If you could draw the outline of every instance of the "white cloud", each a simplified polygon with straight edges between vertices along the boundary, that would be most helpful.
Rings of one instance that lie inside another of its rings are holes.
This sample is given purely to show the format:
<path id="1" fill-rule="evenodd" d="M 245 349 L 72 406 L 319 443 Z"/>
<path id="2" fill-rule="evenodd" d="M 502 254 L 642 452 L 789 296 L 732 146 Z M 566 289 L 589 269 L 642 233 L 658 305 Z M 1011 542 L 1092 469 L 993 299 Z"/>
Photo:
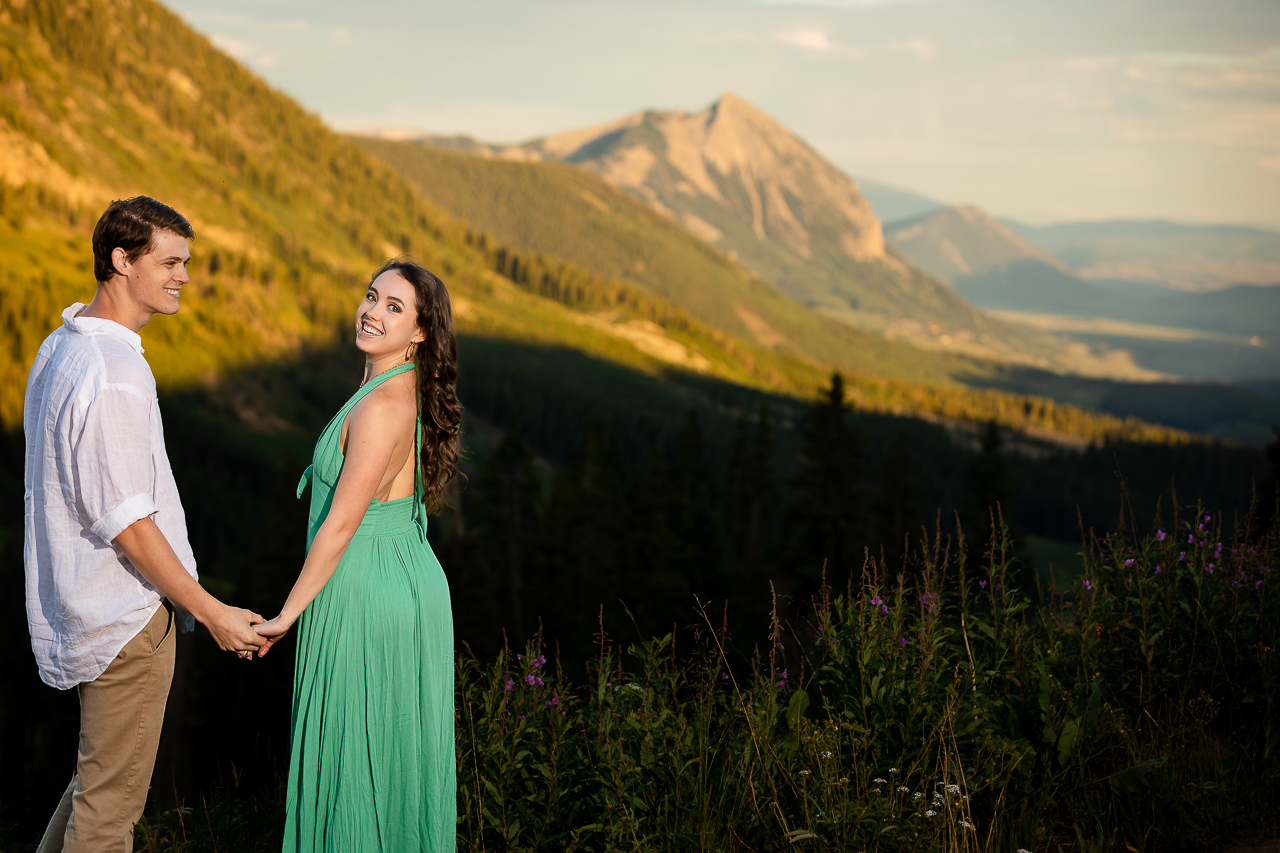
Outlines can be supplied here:
<path id="1" fill-rule="evenodd" d="M 891 41 L 889 45 L 891 50 L 910 53 L 925 61 L 932 61 L 937 56 L 937 46 L 933 41 L 920 37 Z"/>
<path id="2" fill-rule="evenodd" d="M 773 34 L 773 40 L 779 43 L 795 47 L 808 52 L 845 55 L 859 58 L 863 56 L 862 52 L 847 47 L 832 40 L 826 30 L 814 27 L 801 28 L 779 31 Z"/>

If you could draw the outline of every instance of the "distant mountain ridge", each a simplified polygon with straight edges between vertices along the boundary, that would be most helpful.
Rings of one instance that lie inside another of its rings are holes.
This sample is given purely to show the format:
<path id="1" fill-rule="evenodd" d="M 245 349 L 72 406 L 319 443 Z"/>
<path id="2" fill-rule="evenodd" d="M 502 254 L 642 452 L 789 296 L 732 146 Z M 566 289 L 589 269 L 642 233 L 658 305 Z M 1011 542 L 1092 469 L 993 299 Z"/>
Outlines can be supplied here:
<path id="1" fill-rule="evenodd" d="M 954 282 L 957 278 L 985 272 L 1022 260 L 1034 260 L 1053 267 L 1065 269 L 1064 265 L 1026 240 L 1009 227 L 984 211 L 972 206 L 945 207 L 905 221 L 895 222 L 887 226 L 890 242 L 909 262 L 944 281 Z"/>
<path id="2" fill-rule="evenodd" d="M 1004 323 L 978 310 L 942 282 L 906 264 L 885 246 L 882 225 L 854 182 L 781 125 L 740 98 L 729 94 L 701 111 L 644 111 L 593 127 L 561 133 L 517 145 L 493 145 L 466 137 L 419 137 L 419 143 L 480 157 L 524 161 L 558 161 L 577 165 L 637 197 L 760 276 L 795 301 L 854 328 L 905 341 L 923 348 L 991 360 L 1042 364 L 1052 369 L 1131 377 L 1154 377 L 1112 357 L 1100 362 L 1085 351 L 1064 351 L 1060 343 L 1034 331 Z"/>
<path id="3" fill-rule="evenodd" d="M 1003 318 L 1043 330 L 1069 333 L 1074 338 L 1131 350 L 1140 365 L 1172 375 L 1196 380 L 1271 377 L 1280 371 L 1280 287 L 1235 285 L 1207 292 L 1190 292 L 1129 282 L 1089 280 L 1023 238 L 1018 231 L 975 208 L 949 208 L 887 227 L 888 240 L 907 260 L 947 281 L 975 305 L 998 310 Z M 1086 322 L 1088 318 L 1124 321 L 1120 323 Z M 1204 334 L 1185 334 L 1178 330 L 1190 330 Z"/>
<path id="4" fill-rule="evenodd" d="M 1021 236 L 1062 262 L 1083 278 L 1136 282 L 1189 291 L 1211 291 L 1237 284 L 1269 285 L 1280 284 L 1280 232 L 1232 225 L 1195 225 L 1158 221 L 1117 221 L 1063 223 L 1037 227 L 1009 221 L 1008 225 Z"/>

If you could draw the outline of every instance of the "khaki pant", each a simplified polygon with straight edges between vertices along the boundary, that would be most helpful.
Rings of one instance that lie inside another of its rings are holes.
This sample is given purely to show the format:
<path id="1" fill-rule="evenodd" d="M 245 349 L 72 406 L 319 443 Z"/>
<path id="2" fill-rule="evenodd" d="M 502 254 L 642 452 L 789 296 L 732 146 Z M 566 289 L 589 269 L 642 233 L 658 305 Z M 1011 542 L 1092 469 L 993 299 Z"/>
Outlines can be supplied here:
<path id="1" fill-rule="evenodd" d="M 144 809 L 157 752 L 167 698 L 173 676 L 176 644 L 174 617 L 166 602 L 139 634 L 129 641 L 98 679 L 78 685 L 81 708 L 81 725 L 76 772 L 54 813 L 37 853 L 132 853 L 133 830 Z"/>

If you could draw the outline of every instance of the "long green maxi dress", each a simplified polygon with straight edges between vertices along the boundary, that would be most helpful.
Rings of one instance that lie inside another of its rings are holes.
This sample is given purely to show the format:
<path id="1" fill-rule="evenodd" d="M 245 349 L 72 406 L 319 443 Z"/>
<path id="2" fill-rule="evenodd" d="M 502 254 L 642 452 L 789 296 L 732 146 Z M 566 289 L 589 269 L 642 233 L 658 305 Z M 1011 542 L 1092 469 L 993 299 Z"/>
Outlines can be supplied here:
<path id="1" fill-rule="evenodd" d="M 454 851 L 456 838 L 456 776 L 454 734 L 454 639 L 448 582 L 426 539 L 426 516 L 419 485 L 412 496 L 384 503 L 373 500 L 330 580 L 298 620 L 284 851 L 288 853 L 397 853 Z M 383 381 L 413 368 L 410 363 L 373 378 L 339 410 L 317 441 L 312 462 L 297 489 L 300 498 L 309 476 L 313 483 L 307 542 L 308 549 L 328 513 L 344 460 L 340 442 L 343 421 L 354 405 Z M 421 430 L 419 425 L 415 459 L 420 457 Z"/>

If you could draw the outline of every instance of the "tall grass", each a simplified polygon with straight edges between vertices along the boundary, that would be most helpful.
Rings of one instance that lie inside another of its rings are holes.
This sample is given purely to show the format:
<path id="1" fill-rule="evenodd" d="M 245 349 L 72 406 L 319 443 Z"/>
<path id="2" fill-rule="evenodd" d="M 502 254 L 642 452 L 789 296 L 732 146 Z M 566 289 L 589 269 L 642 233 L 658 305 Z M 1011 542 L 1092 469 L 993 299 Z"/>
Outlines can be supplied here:
<path id="1" fill-rule="evenodd" d="M 537 641 L 486 666 L 464 655 L 458 666 L 459 851 L 658 850 L 1106 851 L 1220 848 L 1232 838 L 1276 832 L 1280 797 L 1280 733 L 1276 720 L 1278 604 L 1275 537 L 1254 538 L 1197 509 L 1142 536 L 1117 534 L 1085 541 L 1085 574 L 1066 591 L 1034 606 L 1017 585 L 1010 541 L 1000 529 L 983 560 L 970 561 L 963 541 L 926 535 L 907 569 L 891 576 L 872 563 L 842 590 L 828 590 L 800 615 L 794 603 L 776 602 L 770 644 L 745 656 L 734 649 L 720 617 L 700 605 L 696 624 L 620 651 L 602 630 L 586 684 L 570 684 Z M 177 819 L 196 825 L 198 816 L 168 814 L 143 826 L 139 850 L 215 848 L 156 844 Z M 223 805 L 204 812 L 230 821 Z"/>

